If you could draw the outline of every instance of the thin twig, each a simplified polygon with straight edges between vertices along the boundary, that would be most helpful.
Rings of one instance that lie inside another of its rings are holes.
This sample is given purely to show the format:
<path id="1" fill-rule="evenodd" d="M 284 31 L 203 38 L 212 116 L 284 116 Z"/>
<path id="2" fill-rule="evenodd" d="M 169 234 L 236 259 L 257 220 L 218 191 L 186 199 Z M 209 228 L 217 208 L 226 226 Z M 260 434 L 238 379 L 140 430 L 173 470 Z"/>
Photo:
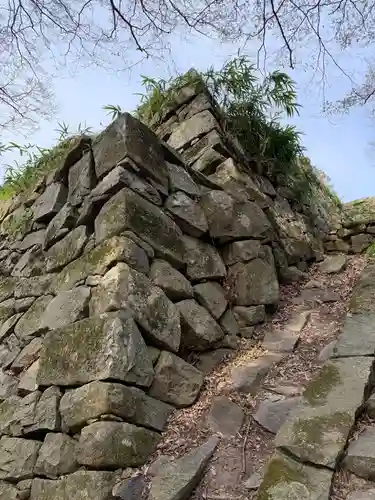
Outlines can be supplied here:
<path id="1" fill-rule="evenodd" d="M 245 473 L 246 473 L 246 448 L 248 437 L 250 425 L 250 417 L 249 419 L 246 428 L 245 435 L 242 448 L 242 472 Z"/>

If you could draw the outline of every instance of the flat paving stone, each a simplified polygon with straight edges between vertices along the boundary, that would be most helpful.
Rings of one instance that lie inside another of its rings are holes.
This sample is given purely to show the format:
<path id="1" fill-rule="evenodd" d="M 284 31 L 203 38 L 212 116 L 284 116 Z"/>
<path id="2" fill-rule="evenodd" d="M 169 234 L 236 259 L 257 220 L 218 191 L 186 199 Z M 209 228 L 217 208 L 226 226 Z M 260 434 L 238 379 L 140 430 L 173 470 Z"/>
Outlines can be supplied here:
<path id="1" fill-rule="evenodd" d="M 332 357 L 367 356 L 375 355 L 375 330 L 374 326 L 375 322 L 375 314 L 355 314 L 351 316 L 347 316 L 343 328 L 333 352 Z"/>
<path id="2" fill-rule="evenodd" d="M 329 500 L 330 490 L 333 473 L 327 469 L 319 469 L 296 461 L 280 453 L 276 452 L 269 462 L 262 482 L 258 491 L 257 500 Z"/>
<path id="3" fill-rule="evenodd" d="M 294 409 L 301 400 L 301 397 L 296 397 L 284 399 L 279 396 L 274 395 L 274 396 L 261 402 L 256 413 L 255 412 L 254 418 L 261 426 L 272 433 L 276 434 L 280 428 L 284 423 L 293 409 Z"/>
<path id="4" fill-rule="evenodd" d="M 235 436 L 241 427 L 244 419 L 244 414 L 240 407 L 224 396 L 218 396 L 213 400 L 207 419 L 207 423 L 211 430 L 219 433 L 225 436 Z"/>
<path id="5" fill-rule="evenodd" d="M 275 439 L 275 445 L 279 448 L 287 450 L 302 461 L 331 468 L 335 467 L 337 457 L 344 447 L 351 429 L 354 423 L 357 410 L 363 404 L 364 390 L 369 379 L 373 358 L 357 357 L 331 360 L 326 362 L 319 374 L 308 385 L 302 397 L 301 403 L 293 410 L 290 416 L 280 429 Z"/>

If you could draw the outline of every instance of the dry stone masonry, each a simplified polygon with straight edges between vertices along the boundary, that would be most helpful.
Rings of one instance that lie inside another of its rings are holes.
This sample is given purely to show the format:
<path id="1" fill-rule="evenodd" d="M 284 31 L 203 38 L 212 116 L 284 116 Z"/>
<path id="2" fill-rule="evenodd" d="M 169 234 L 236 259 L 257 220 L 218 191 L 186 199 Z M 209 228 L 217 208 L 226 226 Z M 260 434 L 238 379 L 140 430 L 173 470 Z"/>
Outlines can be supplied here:
<path id="1" fill-rule="evenodd" d="M 93 140 L 81 136 L 55 170 L 36 182 L 32 189 L 0 204 L 0 500 L 96 500 L 125 499 L 129 484 L 123 471 L 143 465 L 155 450 L 171 412 L 195 403 L 204 382 L 204 360 L 237 345 L 238 335 L 252 336 L 253 328 L 278 306 L 280 281 L 300 279 L 309 262 L 322 259 L 324 237 L 329 231 L 321 202 L 318 214 L 288 198 L 282 186 L 273 186 L 268 178 L 251 166 L 236 140 L 223 132 L 222 117 L 207 93 L 186 87 L 175 104 L 149 124 L 156 133 L 126 112 Z M 333 361 L 328 361 L 323 390 L 313 388 L 292 422 L 285 425 L 277 438 L 281 448 L 290 450 L 296 458 L 332 468 L 352 426 L 373 359 L 352 349 L 366 349 L 363 343 L 354 347 L 344 334 Z M 182 471 L 175 498 L 183 498 L 196 484 L 199 476 L 218 443 L 213 437 L 206 444 L 174 464 L 162 465 L 163 476 L 156 474 L 150 490 L 151 499 L 160 500 L 169 488 L 169 479 L 179 465 Z M 275 459 L 283 468 L 309 480 L 313 488 L 323 489 L 332 476 L 327 468 L 316 471 L 280 453 Z M 237 374 L 237 387 L 249 391 L 274 360 L 271 354 L 259 361 L 255 370 Z M 308 432 L 312 418 L 320 419 L 328 433 L 317 447 Z M 286 339 L 267 339 L 269 343 L 284 342 L 287 351 L 295 340 L 292 326 Z M 220 417 L 220 403 L 210 416 L 214 426 Z M 334 412 L 326 405 L 327 399 L 335 401 Z M 196 366 L 188 362 L 194 353 L 197 359 Z M 263 489 L 278 487 L 269 481 Z M 351 379 L 349 384 L 342 384 L 343 377 Z M 237 426 L 241 426 L 241 415 L 237 415 Z"/>

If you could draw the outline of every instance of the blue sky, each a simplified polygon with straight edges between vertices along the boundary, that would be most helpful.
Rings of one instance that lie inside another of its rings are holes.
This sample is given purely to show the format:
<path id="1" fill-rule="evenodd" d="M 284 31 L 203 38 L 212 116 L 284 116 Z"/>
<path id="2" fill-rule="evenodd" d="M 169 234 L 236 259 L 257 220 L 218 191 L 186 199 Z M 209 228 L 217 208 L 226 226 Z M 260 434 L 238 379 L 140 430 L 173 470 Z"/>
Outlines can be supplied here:
<path id="1" fill-rule="evenodd" d="M 81 121 L 99 131 L 109 120 L 102 108 L 106 104 L 119 104 L 123 110 L 133 111 L 140 98 L 134 94 L 142 91 L 140 74 L 167 78 L 192 67 L 204 69 L 213 64 L 219 67 L 226 60 L 237 53 L 237 46 L 197 37 L 188 41 L 177 41 L 173 43 L 174 49 L 170 57 L 164 61 L 150 60 L 142 62 L 130 72 L 118 74 L 108 72 L 99 68 L 82 69 L 71 75 L 63 75 L 53 80 L 58 108 L 55 122 L 49 123 L 42 122 L 38 131 L 27 139 L 41 146 L 50 146 L 56 141 L 57 122 L 65 122 L 75 129 Z M 313 164 L 326 172 L 341 199 L 346 201 L 362 197 L 375 195 L 375 146 L 371 147 L 371 141 L 375 139 L 374 123 L 370 120 L 369 111 L 363 108 L 351 110 L 350 114 L 331 117 L 324 116 L 321 111 L 323 99 L 321 85 L 316 81 L 311 82 L 311 73 L 302 67 L 289 73 L 297 83 L 299 103 L 303 106 L 298 117 L 294 118 L 293 122 L 304 135 L 302 141 Z M 333 100 L 343 96 L 348 87 L 348 83 L 342 75 L 333 68 L 328 75 L 330 84 L 325 87 L 326 97 Z M 1 139 L 25 142 L 24 138 L 13 131 Z M 345 63 L 355 70 L 357 60 L 353 55 L 345 56 Z M 9 156 L 0 160 L 3 164 L 13 158 Z M 251 57 L 251 51 L 246 52 Z"/>

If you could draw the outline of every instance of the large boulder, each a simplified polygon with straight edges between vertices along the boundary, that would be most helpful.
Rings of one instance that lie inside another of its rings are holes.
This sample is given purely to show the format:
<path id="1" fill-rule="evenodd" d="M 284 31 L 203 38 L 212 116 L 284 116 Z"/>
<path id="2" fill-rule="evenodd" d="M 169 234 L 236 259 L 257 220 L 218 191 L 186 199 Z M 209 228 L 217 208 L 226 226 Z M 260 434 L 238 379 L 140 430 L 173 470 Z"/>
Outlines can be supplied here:
<path id="1" fill-rule="evenodd" d="M 2 437 L 0 440 L 0 479 L 6 479 L 14 482 L 19 480 L 28 479 L 33 477 L 34 468 L 42 443 L 35 440 L 18 438 Z"/>
<path id="2" fill-rule="evenodd" d="M 202 281 L 208 279 L 219 279 L 225 277 L 226 273 L 226 269 L 220 255 L 214 246 L 189 236 L 184 236 L 183 239 L 185 249 L 184 254 L 184 260 L 187 266 L 186 271 L 188 278 L 193 281 Z"/>
<path id="3" fill-rule="evenodd" d="M 357 476 L 371 480 L 374 478 L 375 470 L 375 429 L 370 427 L 360 434 L 357 438 L 350 443 L 343 464 L 346 469 L 352 472 Z"/>
<path id="4" fill-rule="evenodd" d="M 375 291 L 375 263 L 370 262 L 363 270 L 354 288 L 349 307 L 351 313 L 355 314 L 360 313 L 375 313 L 375 301 L 373 300 Z"/>
<path id="5" fill-rule="evenodd" d="M 197 398 L 203 383 L 204 377 L 202 373 L 194 367 L 175 355 L 166 351 L 162 351 L 155 368 L 155 377 L 149 391 L 149 395 L 160 400 L 179 408 L 191 405 Z"/>
<path id="6" fill-rule="evenodd" d="M 193 287 L 183 274 L 182 274 L 167 262 L 159 259 L 155 259 L 150 267 L 149 278 L 153 283 L 164 291 L 168 298 L 174 301 L 182 300 L 188 298 L 192 298 L 194 294 Z"/>
<path id="7" fill-rule="evenodd" d="M 157 254 L 157 255 L 170 261 L 171 263 L 181 267 L 184 263 L 183 254 L 182 232 L 172 219 L 165 214 L 162 210 L 141 197 L 129 189 L 124 188 L 111 198 L 103 207 L 95 220 L 95 227 L 96 241 L 100 242 L 109 237 L 120 233 L 127 229 L 132 231 L 152 246 Z"/>
<path id="8" fill-rule="evenodd" d="M 188 234 L 194 237 L 200 237 L 208 231 L 208 225 L 204 213 L 198 203 L 181 191 L 171 194 L 168 198 L 165 204 L 165 208 L 169 211 L 183 231 Z"/>
<path id="9" fill-rule="evenodd" d="M 88 310 L 90 295 L 90 288 L 88 287 L 81 286 L 68 291 L 63 291 L 50 301 L 42 316 L 41 323 L 41 328 L 52 329 L 59 328 L 84 318 Z"/>
<path id="10" fill-rule="evenodd" d="M 206 134 L 218 126 L 216 120 L 209 110 L 204 110 L 203 111 L 182 122 L 178 127 L 174 129 L 168 140 L 168 144 L 174 148 L 179 149 L 189 145 L 193 140 Z"/>
<path id="11" fill-rule="evenodd" d="M 147 273 L 149 269 L 149 265 L 148 258 L 144 250 L 130 238 L 123 236 L 115 236 L 94 247 L 94 248 L 66 266 L 53 280 L 51 287 L 57 292 L 71 289 L 79 282 L 86 279 L 89 275 L 103 275 L 109 267 L 117 262 L 122 261 L 141 272 Z"/>
<path id="12" fill-rule="evenodd" d="M 153 431 L 127 423 L 106 421 L 93 423 L 83 428 L 80 435 L 77 452 L 77 459 L 80 464 L 94 468 L 106 468 L 110 469 L 132 467 L 143 465 L 146 461 L 149 455 L 153 453 L 160 438 L 159 434 Z"/>
<path id="13" fill-rule="evenodd" d="M 68 189 L 62 184 L 57 182 L 49 185 L 43 193 L 35 202 L 32 207 L 35 222 L 47 222 L 51 220 L 61 209 L 64 205 L 67 199 L 68 193 Z"/>
<path id="14" fill-rule="evenodd" d="M 62 398 L 60 404 L 60 409 L 63 425 L 69 430 L 79 429 L 89 421 L 93 419 L 97 419 L 102 415 L 109 414 L 117 416 L 131 423 L 159 431 L 162 431 L 171 412 L 173 407 L 163 402 L 150 397 L 138 388 L 129 387 L 116 383 L 95 381 L 81 387 L 67 391 Z"/>
<path id="15" fill-rule="evenodd" d="M 169 457 L 162 456 L 150 467 L 156 471 L 155 475 L 151 473 L 151 484 L 149 498 L 151 500 L 187 500 L 203 476 L 205 468 L 219 443 L 219 438 L 215 437 L 211 437 L 202 445 L 192 450 L 180 458 L 172 461 Z"/>
<path id="16" fill-rule="evenodd" d="M 218 238 L 222 241 L 227 241 L 232 239 L 249 238 L 262 238 L 270 228 L 270 222 L 264 213 L 257 204 L 249 201 L 244 203 L 236 201 L 233 197 L 223 191 L 218 191 L 212 190 L 203 196 L 200 203 L 208 222 L 210 236 L 214 238 Z"/>
<path id="17" fill-rule="evenodd" d="M 279 285 L 275 268 L 264 260 L 257 258 L 247 263 L 237 263 L 229 268 L 227 279 L 228 287 L 234 304 L 242 306 L 247 306 L 263 304 L 276 304 L 279 299 Z"/>
<path id="18" fill-rule="evenodd" d="M 153 379 L 153 369 L 146 345 L 131 315 L 126 311 L 114 312 L 79 321 L 60 329 L 53 330 L 46 335 L 44 342 L 44 348 L 41 355 L 38 376 L 38 384 L 43 386 L 54 385 L 68 386 L 86 383 L 95 380 L 115 379 L 148 387 Z"/>
<path id="19" fill-rule="evenodd" d="M 45 438 L 39 453 L 39 455 L 35 466 L 34 473 L 45 477 L 54 478 L 74 472 L 79 467 L 75 459 L 76 447 L 76 441 L 67 435 L 60 433 L 48 433 Z"/>
<path id="20" fill-rule="evenodd" d="M 46 267 L 47 273 L 63 267 L 75 259 L 81 254 L 88 239 L 88 234 L 86 226 L 79 226 L 66 235 L 63 239 L 54 244 L 46 253 Z"/>
<path id="21" fill-rule="evenodd" d="M 80 205 L 85 197 L 87 196 L 94 187 L 96 182 L 93 157 L 91 150 L 81 156 L 83 157 L 69 169 L 68 178 L 68 184 L 69 188 L 68 197 L 68 201 L 74 206 Z"/>
<path id="22" fill-rule="evenodd" d="M 152 284 L 150 280 L 141 273 L 137 272 L 125 263 L 119 263 L 107 272 L 93 294 L 90 304 L 90 310 L 93 315 L 112 310 L 130 308 L 136 320 L 156 345 L 177 352 L 180 344 L 181 333 L 179 315 L 175 305 L 170 301 L 161 289 Z"/>
<path id="23" fill-rule="evenodd" d="M 155 134 L 145 125 L 128 113 L 124 113 L 115 120 L 98 136 L 93 145 L 93 150 L 97 177 L 101 178 L 116 166 L 122 160 L 128 157 L 135 162 L 138 168 L 146 178 L 151 178 L 166 192 L 168 188 L 168 176 L 164 159 L 161 145 Z"/>
<path id="24" fill-rule="evenodd" d="M 114 472 L 104 471 L 91 471 L 81 470 L 66 476 L 59 480 L 51 480 L 36 478 L 32 481 L 31 495 L 30 500 L 81 500 L 85 499 L 96 500 L 108 500 L 118 477 Z"/>
<path id="25" fill-rule="evenodd" d="M 225 311 L 228 303 L 224 290 L 219 283 L 213 282 L 208 282 L 204 283 L 201 283 L 194 286 L 194 290 L 195 296 L 198 302 L 203 306 L 211 313 L 213 317 L 217 319 L 221 317 Z"/>
<path id="26" fill-rule="evenodd" d="M 223 338 L 224 333 L 220 327 L 206 309 L 198 304 L 195 300 L 189 299 L 177 303 L 181 315 L 182 327 L 182 343 L 184 348 L 191 350 L 204 351 L 214 346 L 219 340 Z"/>

